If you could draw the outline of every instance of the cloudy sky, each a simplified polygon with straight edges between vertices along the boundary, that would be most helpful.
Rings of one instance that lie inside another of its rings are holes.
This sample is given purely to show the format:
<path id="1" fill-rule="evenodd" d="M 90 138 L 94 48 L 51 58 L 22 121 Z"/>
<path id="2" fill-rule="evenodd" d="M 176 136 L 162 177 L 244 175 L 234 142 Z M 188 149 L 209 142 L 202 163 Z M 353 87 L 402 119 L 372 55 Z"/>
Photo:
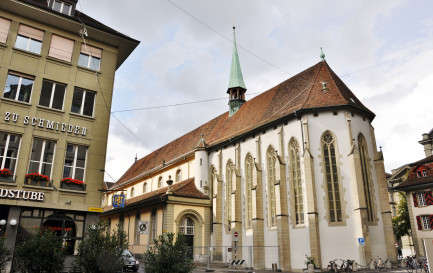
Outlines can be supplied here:
<path id="1" fill-rule="evenodd" d="M 109 136 L 106 170 L 116 181 L 133 162 L 136 154 L 140 158 L 228 110 L 226 90 L 229 78 L 232 49 L 232 24 L 236 24 L 236 36 L 244 80 L 248 89 L 247 100 L 287 79 L 320 61 L 320 47 L 323 47 L 327 62 L 362 102 L 377 115 L 372 124 L 375 128 L 377 143 L 384 151 L 386 171 L 423 158 L 425 153 L 418 141 L 433 128 L 433 17 L 431 13 L 433 5 L 432 1 L 402 0 L 383 1 L 371 0 L 336 1 L 238 0 L 199 1 L 195 0 L 79 0 L 78 9 L 122 33 L 141 41 L 137 48 L 117 71 L 112 110 L 115 116 L 139 138 L 133 135 L 112 116 Z M 135 111 L 122 110 L 148 108 Z M 107 182 L 112 179 L 106 175 Z"/>

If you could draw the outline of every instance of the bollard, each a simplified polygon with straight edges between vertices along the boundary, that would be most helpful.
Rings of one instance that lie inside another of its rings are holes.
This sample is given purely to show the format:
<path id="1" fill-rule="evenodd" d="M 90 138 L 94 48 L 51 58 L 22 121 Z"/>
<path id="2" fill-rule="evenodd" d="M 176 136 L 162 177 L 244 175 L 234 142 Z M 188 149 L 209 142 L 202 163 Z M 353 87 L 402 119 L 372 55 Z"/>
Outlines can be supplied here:
<path id="1" fill-rule="evenodd" d="M 307 270 L 308 268 L 308 273 L 314 273 L 314 265 L 312 264 L 308 264 Z"/>

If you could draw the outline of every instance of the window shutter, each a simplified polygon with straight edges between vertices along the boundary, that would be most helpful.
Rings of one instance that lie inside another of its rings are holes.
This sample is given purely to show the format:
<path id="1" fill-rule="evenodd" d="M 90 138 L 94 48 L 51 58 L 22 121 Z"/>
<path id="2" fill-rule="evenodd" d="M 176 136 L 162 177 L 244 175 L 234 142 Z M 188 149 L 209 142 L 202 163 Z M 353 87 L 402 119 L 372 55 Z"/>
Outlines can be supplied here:
<path id="1" fill-rule="evenodd" d="M 11 22 L 11 21 L 0 17 L 0 43 L 6 43 L 7 38 Z"/>
<path id="2" fill-rule="evenodd" d="M 433 205 L 433 196 L 431 191 L 427 191 L 423 194 L 425 194 L 425 198 L 426 204 L 427 206 L 432 205 Z"/>
<path id="3" fill-rule="evenodd" d="M 69 62 L 71 62 L 74 43 L 74 41 L 63 37 L 58 36 L 53 34 L 50 47 L 49 56 L 55 58 Z"/>
<path id="4" fill-rule="evenodd" d="M 421 216 L 416 216 L 416 217 L 417 222 L 418 230 L 422 230 L 422 225 Z"/>
<path id="5" fill-rule="evenodd" d="M 19 27 L 18 32 L 18 34 L 31 38 L 36 40 L 41 41 L 43 40 L 44 32 L 40 30 L 24 25 L 21 24 Z"/>
<path id="6" fill-rule="evenodd" d="M 413 202 L 415 207 L 418 207 L 418 203 L 417 194 L 415 193 L 412 194 L 413 198 Z"/>
<path id="7" fill-rule="evenodd" d="M 88 55 L 90 55 L 97 58 L 101 59 L 102 54 L 102 50 L 98 48 L 88 45 L 82 44 L 81 49 L 81 53 Z"/>
<path id="8" fill-rule="evenodd" d="M 433 229 L 433 215 L 429 215 L 429 220 L 430 228 Z"/>

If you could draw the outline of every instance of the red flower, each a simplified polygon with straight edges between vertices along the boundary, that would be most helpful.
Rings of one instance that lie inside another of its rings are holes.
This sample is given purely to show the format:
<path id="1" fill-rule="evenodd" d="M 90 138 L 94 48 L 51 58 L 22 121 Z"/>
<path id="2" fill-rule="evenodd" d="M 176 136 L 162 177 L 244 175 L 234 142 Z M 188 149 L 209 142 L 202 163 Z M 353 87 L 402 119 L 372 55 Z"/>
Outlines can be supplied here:
<path id="1" fill-rule="evenodd" d="M 12 175 L 12 174 L 10 170 L 6 168 L 2 169 L 0 171 L 0 176 L 5 177 L 13 176 Z"/>
<path id="2" fill-rule="evenodd" d="M 64 178 L 60 181 L 67 184 L 73 184 L 82 185 L 86 183 L 80 180 L 67 177 L 65 178 Z"/>
<path id="3" fill-rule="evenodd" d="M 37 172 L 35 173 L 26 174 L 25 177 L 28 179 L 30 179 L 37 182 L 39 181 L 46 182 L 47 182 L 51 179 L 48 176 L 40 174 L 40 173 Z"/>

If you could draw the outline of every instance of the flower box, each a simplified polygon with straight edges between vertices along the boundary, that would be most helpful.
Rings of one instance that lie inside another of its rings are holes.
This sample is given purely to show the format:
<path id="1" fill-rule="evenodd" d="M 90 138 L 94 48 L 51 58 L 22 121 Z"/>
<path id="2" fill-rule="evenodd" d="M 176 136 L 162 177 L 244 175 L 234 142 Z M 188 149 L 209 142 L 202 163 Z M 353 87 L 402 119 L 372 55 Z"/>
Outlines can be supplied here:
<path id="1" fill-rule="evenodd" d="M 0 182 L 9 183 L 15 183 L 15 176 L 1 176 L 0 174 Z"/>
<path id="2" fill-rule="evenodd" d="M 68 178 L 63 178 L 61 181 L 61 188 L 64 189 L 75 190 L 84 191 L 86 188 L 86 183 L 80 180 L 67 177 Z"/>
<path id="3" fill-rule="evenodd" d="M 51 181 L 49 177 L 36 172 L 36 173 L 25 174 L 26 180 L 26 184 L 29 185 L 41 186 L 46 187 L 50 187 L 52 186 Z"/>

